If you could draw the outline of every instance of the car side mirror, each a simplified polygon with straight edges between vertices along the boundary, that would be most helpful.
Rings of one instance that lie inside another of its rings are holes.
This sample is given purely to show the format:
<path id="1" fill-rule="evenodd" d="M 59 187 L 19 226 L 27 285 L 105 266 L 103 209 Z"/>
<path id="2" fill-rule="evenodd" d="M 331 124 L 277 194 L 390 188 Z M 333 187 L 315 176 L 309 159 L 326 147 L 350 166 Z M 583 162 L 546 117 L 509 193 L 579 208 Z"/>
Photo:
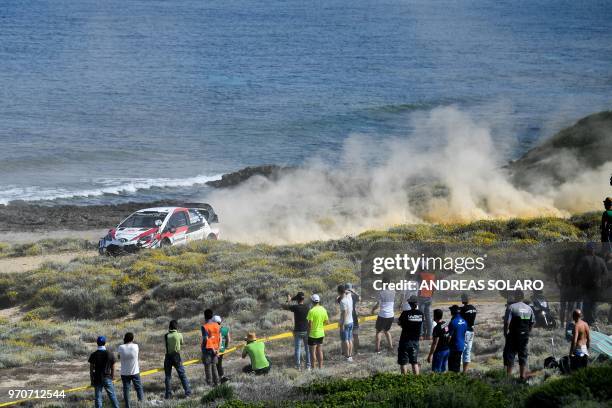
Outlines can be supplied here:
<path id="1" fill-rule="evenodd" d="M 155 221 L 155 225 L 158 227 L 159 227 L 163 224 L 162 220 L 159 220 L 159 219 Z"/>

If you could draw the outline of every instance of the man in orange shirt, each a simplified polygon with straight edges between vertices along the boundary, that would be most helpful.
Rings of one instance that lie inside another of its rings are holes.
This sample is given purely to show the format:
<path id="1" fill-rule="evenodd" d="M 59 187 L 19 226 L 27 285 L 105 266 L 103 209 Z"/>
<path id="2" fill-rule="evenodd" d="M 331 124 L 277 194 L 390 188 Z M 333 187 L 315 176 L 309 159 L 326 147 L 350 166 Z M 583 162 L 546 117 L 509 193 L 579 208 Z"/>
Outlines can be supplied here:
<path id="1" fill-rule="evenodd" d="M 422 288 L 418 292 L 418 307 L 424 315 L 423 324 L 423 340 L 431 340 L 432 336 L 433 328 L 432 306 L 433 288 L 429 287 L 422 289 L 423 282 L 427 282 L 428 285 L 435 280 L 435 274 L 432 272 L 425 272 L 421 271 L 419 274 L 419 288 Z"/>
<path id="2" fill-rule="evenodd" d="M 218 358 L 220 345 L 220 327 L 218 323 L 213 320 L 213 310 L 207 309 L 204 313 L 205 321 L 201 328 L 202 334 L 202 342 L 201 346 L 202 352 L 202 359 L 205 369 L 206 384 L 210 385 L 217 386 L 219 382 L 219 375 L 217 369 Z"/>

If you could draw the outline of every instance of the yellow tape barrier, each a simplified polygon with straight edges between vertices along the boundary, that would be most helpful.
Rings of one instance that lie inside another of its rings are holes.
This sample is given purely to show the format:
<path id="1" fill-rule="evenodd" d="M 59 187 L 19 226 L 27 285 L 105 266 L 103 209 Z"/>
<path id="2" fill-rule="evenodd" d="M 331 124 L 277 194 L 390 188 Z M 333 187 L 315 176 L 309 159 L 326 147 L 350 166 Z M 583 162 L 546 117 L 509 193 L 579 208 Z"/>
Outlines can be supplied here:
<path id="1" fill-rule="evenodd" d="M 267 342 L 280 340 L 293 337 L 293 333 L 291 331 L 261 338 L 258 340 Z M 94 389 L 90 384 L 64 390 L 62 391 L 66 394 L 74 393 Z M 29 401 L 36 400 L 38 399 L 33 397 L 8 402 L 0 403 L 0 407 L 4 407 L 16 405 Z M 140 373 L 140 377 L 149 376 L 164 371 L 163 367 L 149 370 Z M 238 345 L 228 349 L 221 354 L 225 355 L 242 349 L 245 345 Z M 359 319 L 359 323 L 376 320 L 377 316 L 373 315 L 374 316 L 366 316 Z M 339 328 L 338 323 L 332 323 L 324 326 L 325 331 Z M 183 362 L 184 366 L 200 363 L 202 359 L 194 359 Z M 501 302 L 478 302 L 479 305 L 486 304 L 498 304 Z M 452 304 L 452 302 L 436 302 L 436 305 Z M 189 332 L 192 333 L 199 332 L 199 330 Z M 117 383 L 121 380 L 118 379 L 113 382 Z"/>

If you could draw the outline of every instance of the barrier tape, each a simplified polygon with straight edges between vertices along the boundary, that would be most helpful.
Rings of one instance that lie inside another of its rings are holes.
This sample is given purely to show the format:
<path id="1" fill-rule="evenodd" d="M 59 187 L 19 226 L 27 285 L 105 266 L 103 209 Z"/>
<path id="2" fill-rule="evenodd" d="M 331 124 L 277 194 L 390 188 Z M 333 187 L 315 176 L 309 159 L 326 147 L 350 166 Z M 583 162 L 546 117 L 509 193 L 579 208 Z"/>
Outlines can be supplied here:
<path id="1" fill-rule="evenodd" d="M 289 331 L 261 338 L 256 341 L 268 342 L 280 340 L 293 337 L 293 332 Z M 16 405 L 26 402 L 41 399 L 39 398 L 32 397 L 18 400 L 0 403 L 0 407 L 4 407 Z M 93 389 L 92 385 L 85 385 L 77 387 L 61 390 L 66 394 L 76 393 Z M 148 370 L 140 373 L 141 378 L 165 371 L 163 367 Z M 230 348 L 219 354 L 223 355 L 232 353 L 244 348 L 244 343 Z M 377 314 L 360 318 L 359 323 L 377 320 Z M 201 363 L 202 359 L 191 359 L 193 360 L 184 361 L 182 365 L 186 366 Z M 324 326 L 324 330 L 330 330 L 339 328 L 338 323 L 331 323 Z M 490 304 L 499 304 L 502 302 L 478 302 L 477 305 Z M 434 304 L 438 305 L 453 304 L 453 302 L 437 302 Z M 115 379 L 113 383 L 119 383 L 121 379 Z M 199 333 L 199 330 L 195 330 L 188 333 Z"/>

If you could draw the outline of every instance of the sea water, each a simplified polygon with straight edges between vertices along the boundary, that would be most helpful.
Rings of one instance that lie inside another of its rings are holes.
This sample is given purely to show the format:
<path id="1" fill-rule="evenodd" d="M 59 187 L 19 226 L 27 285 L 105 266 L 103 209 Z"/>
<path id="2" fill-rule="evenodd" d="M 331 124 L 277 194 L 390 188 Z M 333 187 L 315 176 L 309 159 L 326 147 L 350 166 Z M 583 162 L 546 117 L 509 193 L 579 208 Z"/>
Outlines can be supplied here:
<path id="1" fill-rule="evenodd" d="M 313 157 L 334 161 L 347 137 L 355 133 L 379 140 L 395 137 L 412 138 L 411 114 L 453 104 L 477 120 L 489 123 L 498 139 L 516 138 L 506 156 L 514 158 L 546 136 L 589 113 L 612 107 L 612 6 L 608 0 L 579 1 L 547 0 L 526 1 L 470 0 L 311 0 L 186 0 L 181 2 L 146 0 L 78 0 L 31 1 L 3 0 L 0 4 L 0 204 L 15 200 L 53 200 L 46 203 L 110 203 L 129 200 L 147 201 L 160 198 L 188 198 L 202 193 L 204 182 L 241 167 L 267 163 L 298 165 Z"/>

